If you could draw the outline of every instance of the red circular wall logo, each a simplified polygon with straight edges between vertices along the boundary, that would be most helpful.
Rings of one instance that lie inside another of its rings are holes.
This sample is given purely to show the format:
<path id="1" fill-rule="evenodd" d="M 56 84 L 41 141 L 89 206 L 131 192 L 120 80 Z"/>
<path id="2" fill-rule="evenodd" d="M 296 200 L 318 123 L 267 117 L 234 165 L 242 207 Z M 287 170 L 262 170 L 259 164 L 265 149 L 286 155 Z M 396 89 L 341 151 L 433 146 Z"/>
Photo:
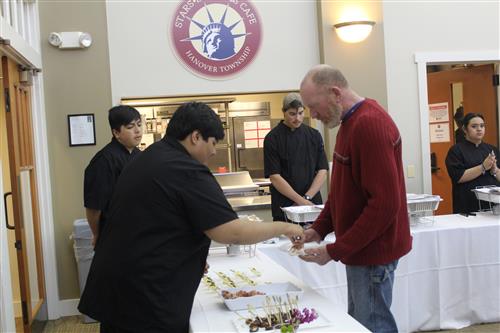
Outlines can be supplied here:
<path id="1" fill-rule="evenodd" d="M 248 66 L 256 56 L 261 43 L 261 22 L 255 7 L 247 0 L 228 0 L 224 1 L 210 0 L 182 0 L 176 10 L 171 25 L 170 34 L 172 46 L 179 60 L 191 71 L 206 78 L 221 79 L 237 74 Z"/>

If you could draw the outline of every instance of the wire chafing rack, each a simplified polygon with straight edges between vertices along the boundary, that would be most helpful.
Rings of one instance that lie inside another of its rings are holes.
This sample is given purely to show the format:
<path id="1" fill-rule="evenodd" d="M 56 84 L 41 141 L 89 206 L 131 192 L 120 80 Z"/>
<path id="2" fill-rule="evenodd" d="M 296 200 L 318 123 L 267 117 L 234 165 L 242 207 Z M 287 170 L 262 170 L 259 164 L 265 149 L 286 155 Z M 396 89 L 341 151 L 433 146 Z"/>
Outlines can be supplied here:
<path id="1" fill-rule="evenodd" d="M 216 256 L 233 256 L 248 255 L 248 257 L 254 257 L 256 254 L 256 250 L 257 244 L 240 245 L 238 244 L 224 244 L 213 241 L 212 242 L 209 249 L 209 255 Z M 238 215 L 239 219 L 249 221 L 263 222 L 264 221 L 257 216 L 253 214 L 251 215 Z"/>
<path id="2" fill-rule="evenodd" d="M 407 193 L 407 206 L 410 225 L 416 225 L 422 223 L 434 223 L 434 218 L 433 211 L 439 208 L 439 204 L 442 200 L 439 195 L 417 194 Z"/>
<path id="3" fill-rule="evenodd" d="M 475 194 L 477 199 L 478 199 L 479 211 L 491 211 L 495 215 L 500 215 L 500 187 L 492 185 L 490 186 L 479 186 L 472 190 Z M 487 207 L 483 207 L 483 202 L 486 202 Z"/>

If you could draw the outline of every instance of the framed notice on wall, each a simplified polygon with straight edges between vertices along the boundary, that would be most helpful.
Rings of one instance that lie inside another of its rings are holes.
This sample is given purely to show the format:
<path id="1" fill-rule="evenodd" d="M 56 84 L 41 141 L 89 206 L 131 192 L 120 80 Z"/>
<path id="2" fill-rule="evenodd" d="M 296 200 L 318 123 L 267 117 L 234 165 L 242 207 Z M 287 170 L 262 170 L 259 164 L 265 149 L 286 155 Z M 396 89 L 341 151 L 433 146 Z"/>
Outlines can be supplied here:
<path id="1" fill-rule="evenodd" d="M 435 124 L 430 124 L 429 128 L 430 130 L 430 142 L 433 143 L 446 142 L 450 142 L 450 132 L 449 123 L 439 123 Z"/>
<path id="2" fill-rule="evenodd" d="M 95 145 L 96 143 L 95 127 L 94 114 L 76 114 L 72 115 L 68 115 L 69 146 L 76 146 Z"/>
<path id="3" fill-rule="evenodd" d="M 448 103 L 446 102 L 442 102 L 444 103 L 439 103 L 429 104 L 429 123 L 434 123 L 445 122 L 449 121 L 449 116 Z"/>

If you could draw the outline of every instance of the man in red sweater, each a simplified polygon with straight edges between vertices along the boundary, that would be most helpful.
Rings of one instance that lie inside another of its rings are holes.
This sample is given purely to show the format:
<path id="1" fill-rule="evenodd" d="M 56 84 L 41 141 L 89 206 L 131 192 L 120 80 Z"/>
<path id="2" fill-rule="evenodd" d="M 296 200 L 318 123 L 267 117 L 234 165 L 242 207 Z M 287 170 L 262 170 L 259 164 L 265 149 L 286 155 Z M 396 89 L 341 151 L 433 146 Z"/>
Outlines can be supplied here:
<path id="1" fill-rule="evenodd" d="M 402 145 L 399 131 L 388 113 L 374 100 L 362 97 L 352 90 L 342 73 L 329 65 L 319 65 L 312 68 L 303 79 L 300 92 L 305 105 L 309 108 L 312 117 L 321 121 L 330 129 L 340 125 L 335 144 L 330 192 L 323 210 L 311 228 L 305 231 L 304 242 L 321 241 L 330 232 L 335 231 L 336 241 L 329 245 L 306 249 L 303 260 L 323 265 L 331 260 L 340 261 L 346 265 L 348 288 L 348 313 L 373 332 L 397 332 L 397 325 L 390 310 L 395 270 L 399 259 L 411 250 L 411 238 L 407 212 L 406 195 L 402 161 Z"/>

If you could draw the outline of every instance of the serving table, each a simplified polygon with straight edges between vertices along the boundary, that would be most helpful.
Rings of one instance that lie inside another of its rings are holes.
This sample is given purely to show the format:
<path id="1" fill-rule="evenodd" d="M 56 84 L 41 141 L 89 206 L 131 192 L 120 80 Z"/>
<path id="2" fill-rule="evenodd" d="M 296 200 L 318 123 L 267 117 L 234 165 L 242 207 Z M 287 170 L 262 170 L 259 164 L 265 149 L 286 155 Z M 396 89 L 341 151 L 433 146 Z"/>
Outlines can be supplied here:
<path id="1" fill-rule="evenodd" d="M 254 267 L 262 274 L 257 280 L 273 283 L 290 282 L 304 291 L 299 303 L 299 307 L 315 308 L 320 314 L 326 316 L 331 323 L 329 326 L 319 327 L 310 330 L 301 328 L 299 332 L 368 332 L 363 326 L 347 314 L 345 310 L 316 292 L 283 268 L 272 261 L 261 252 L 252 257 L 245 254 L 229 258 L 224 252 L 217 253 L 216 249 L 211 249 L 208 259 L 210 266 L 210 273 L 220 271 L 227 273 L 233 270 L 249 272 L 249 268 Z M 236 327 L 233 321 L 239 318 L 235 313 L 228 310 L 224 304 L 222 298 L 207 287 L 202 282 L 197 290 L 190 319 L 190 331 L 194 333 L 209 332 L 237 332 Z"/>
<path id="2" fill-rule="evenodd" d="M 395 316 L 400 332 L 410 332 L 422 330 L 457 329 L 479 323 L 500 322 L 500 217 L 487 212 L 471 216 L 454 215 L 434 216 L 434 223 L 420 224 L 412 227 L 413 243 L 412 251 L 399 261 L 394 285 L 392 310 Z M 276 246 L 258 247 L 257 253 L 263 253 L 296 277 L 343 309 L 347 309 L 347 288 L 345 266 L 341 263 L 333 261 L 324 266 L 308 263 L 289 255 Z M 334 241 L 334 235 L 328 235 L 327 240 Z"/>

